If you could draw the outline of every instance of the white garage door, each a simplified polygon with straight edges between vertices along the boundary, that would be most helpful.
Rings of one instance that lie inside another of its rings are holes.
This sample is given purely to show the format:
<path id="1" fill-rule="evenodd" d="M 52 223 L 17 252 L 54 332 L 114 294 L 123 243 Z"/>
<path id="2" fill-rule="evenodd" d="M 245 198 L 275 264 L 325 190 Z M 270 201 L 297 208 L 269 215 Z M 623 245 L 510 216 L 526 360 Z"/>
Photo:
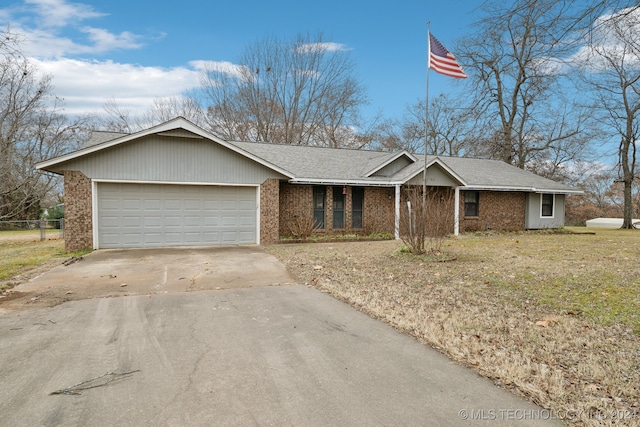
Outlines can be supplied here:
<path id="1" fill-rule="evenodd" d="M 98 247 L 105 248 L 183 246 L 195 246 L 225 244 L 256 244 L 256 187 L 195 186 L 179 185 L 99 183 L 97 187 L 98 215 Z"/>

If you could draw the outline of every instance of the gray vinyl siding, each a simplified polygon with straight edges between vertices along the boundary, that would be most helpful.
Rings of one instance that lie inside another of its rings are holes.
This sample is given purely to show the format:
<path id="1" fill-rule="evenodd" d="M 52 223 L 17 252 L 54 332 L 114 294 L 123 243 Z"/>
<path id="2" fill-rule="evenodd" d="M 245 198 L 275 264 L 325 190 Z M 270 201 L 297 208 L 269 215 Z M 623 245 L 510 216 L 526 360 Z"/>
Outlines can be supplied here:
<path id="1" fill-rule="evenodd" d="M 411 160 L 404 156 L 399 158 L 377 171 L 373 176 L 382 177 L 390 177 L 394 175 L 412 163 L 414 163 Z"/>
<path id="2" fill-rule="evenodd" d="M 450 176 L 449 174 L 438 165 L 436 164 L 430 166 L 427 170 L 427 186 L 439 186 L 454 187 L 458 185 Z M 423 185 L 423 177 L 422 173 L 411 179 L 408 183 L 410 185 Z"/>
<path id="3" fill-rule="evenodd" d="M 526 209 L 525 228 L 530 229 L 552 229 L 564 227 L 565 209 L 565 194 L 555 194 L 553 216 L 551 217 L 542 217 L 541 212 L 542 194 L 538 193 L 528 193 L 527 196 Z"/>
<path id="4" fill-rule="evenodd" d="M 90 179 L 172 182 L 222 183 L 229 184 L 247 184 L 258 185 L 270 178 L 284 178 L 282 175 L 217 143 L 203 139 L 169 136 L 151 135 L 139 140 L 135 140 L 106 149 L 56 166 L 58 170 L 78 170 Z"/>

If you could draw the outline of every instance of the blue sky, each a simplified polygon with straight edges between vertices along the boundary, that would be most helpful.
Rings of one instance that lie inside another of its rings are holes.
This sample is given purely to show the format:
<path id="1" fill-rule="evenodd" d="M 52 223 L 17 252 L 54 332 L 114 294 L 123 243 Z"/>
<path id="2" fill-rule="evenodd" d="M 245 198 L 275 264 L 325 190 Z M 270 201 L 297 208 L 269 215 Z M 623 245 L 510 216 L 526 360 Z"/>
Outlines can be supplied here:
<path id="1" fill-rule="evenodd" d="M 323 33 L 326 40 L 345 45 L 357 66 L 357 73 L 371 101 L 364 113 L 369 117 L 379 111 L 387 117 L 399 117 L 406 106 L 425 97 L 426 49 L 427 20 L 431 22 L 431 32 L 451 51 L 456 38 L 470 31 L 469 25 L 474 22 L 479 0 L 450 0 L 446 2 L 399 0 L 392 2 L 330 0 L 321 2 L 279 1 L 206 2 L 189 0 L 173 3 L 124 1 L 120 0 L 72 2 L 64 0 L 29 0 L 12 2 L 0 4 L 0 25 L 24 36 L 23 48 L 39 69 L 53 76 L 54 93 L 65 99 L 66 110 L 71 114 L 100 110 L 106 99 L 115 99 L 117 103 L 133 112 L 145 110 L 156 97 L 174 96 L 198 86 L 198 63 L 202 61 L 234 62 L 246 45 L 268 35 L 289 39 L 300 33 Z M 460 81 L 430 72 L 430 96 L 457 90 Z"/>

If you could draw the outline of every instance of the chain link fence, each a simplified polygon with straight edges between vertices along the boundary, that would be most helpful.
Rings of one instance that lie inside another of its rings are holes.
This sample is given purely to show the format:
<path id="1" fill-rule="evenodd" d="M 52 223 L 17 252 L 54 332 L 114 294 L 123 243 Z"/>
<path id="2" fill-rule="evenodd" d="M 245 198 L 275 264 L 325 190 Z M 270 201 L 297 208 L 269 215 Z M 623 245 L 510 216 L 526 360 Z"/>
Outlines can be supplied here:
<path id="1" fill-rule="evenodd" d="M 17 241 L 24 240 L 41 240 L 39 241 L 49 240 L 64 239 L 64 219 L 56 219 L 54 220 L 43 219 L 39 220 L 28 220 L 0 221 L 0 240 L 13 240 Z"/>

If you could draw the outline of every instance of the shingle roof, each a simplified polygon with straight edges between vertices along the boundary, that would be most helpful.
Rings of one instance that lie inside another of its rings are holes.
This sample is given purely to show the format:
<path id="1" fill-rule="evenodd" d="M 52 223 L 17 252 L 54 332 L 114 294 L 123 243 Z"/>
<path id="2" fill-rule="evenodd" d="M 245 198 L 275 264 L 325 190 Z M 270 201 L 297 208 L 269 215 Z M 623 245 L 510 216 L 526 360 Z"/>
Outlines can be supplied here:
<path id="1" fill-rule="evenodd" d="M 88 141 L 85 142 L 84 147 L 87 147 L 99 144 L 105 142 L 110 141 L 123 136 L 128 135 L 127 133 L 116 132 L 100 131 L 92 131 Z"/>
<path id="2" fill-rule="evenodd" d="M 407 160 L 415 162 L 400 169 L 392 176 L 366 176 L 370 172 L 378 169 L 391 161 L 402 153 L 360 150 L 228 141 L 221 139 L 181 117 L 179 117 L 135 134 L 126 134 L 111 132 L 95 132 L 84 148 L 60 157 L 39 163 L 36 168 L 55 171 L 52 167 L 68 160 L 87 155 L 154 133 L 166 132 L 170 130 L 183 129 L 214 142 L 222 145 L 287 176 L 291 182 L 334 183 L 353 185 L 395 185 L 404 183 L 420 174 L 425 164 L 425 157 L 406 155 L 398 166 L 405 165 Z M 580 193 L 566 185 L 547 179 L 496 160 L 427 156 L 427 163 L 435 162 L 440 164 L 459 182 L 466 188 L 479 189 L 491 189 L 509 191 L 526 191 L 568 193 Z"/>
<path id="3" fill-rule="evenodd" d="M 373 185 L 393 182 L 397 183 L 404 182 L 421 172 L 424 166 L 424 156 L 416 154 L 417 161 L 401 170 L 391 177 L 367 177 L 366 173 L 395 156 L 397 153 L 358 150 L 271 144 L 233 141 L 231 144 L 262 159 L 267 162 L 277 165 L 290 172 L 296 180 L 354 182 L 369 183 Z M 537 175 L 496 160 L 437 156 L 438 160 L 457 174 L 465 183 L 467 188 L 492 189 L 569 193 L 577 191 L 563 184 Z M 434 160 L 436 156 L 427 156 L 427 162 Z"/>
<path id="4" fill-rule="evenodd" d="M 439 157 L 440 159 L 463 178 L 468 187 L 485 188 L 490 188 L 531 189 L 537 191 L 558 192 L 575 192 L 575 190 L 563 184 L 540 176 L 528 171 L 520 169 L 498 160 L 477 159 L 471 158 Z"/>
<path id="5" fill-rule="evenodd" d="M 349 149 L 342 149 L 302 146 L 230 141 L 231 144 L 268 162 L 279 166 L 288 171 L 297 178 L 323 180 L 363 180 L 366 174 L 377 164 L 382 164 L 397 153 Z M 372 182 L 381 179 L 373 177 Z M 383 179 L 389 182 L 389 177 Z"/>

